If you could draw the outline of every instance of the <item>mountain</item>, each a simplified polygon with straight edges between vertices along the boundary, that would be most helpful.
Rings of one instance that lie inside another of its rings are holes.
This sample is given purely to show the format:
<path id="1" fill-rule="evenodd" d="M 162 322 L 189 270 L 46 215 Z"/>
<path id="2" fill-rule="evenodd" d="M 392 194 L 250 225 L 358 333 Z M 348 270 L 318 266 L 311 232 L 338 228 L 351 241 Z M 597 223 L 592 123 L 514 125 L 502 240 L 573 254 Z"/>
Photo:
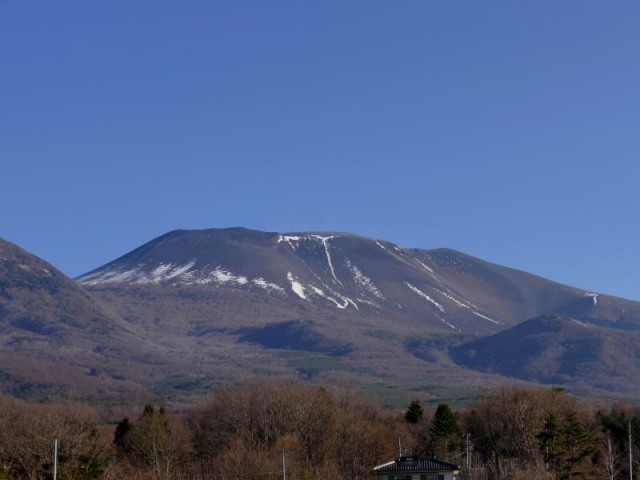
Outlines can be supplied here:
<path id="1" fill-rule="evenodd" d="M 220 384 L 260 377 L 360 386 L 396 407 L 413 398 L 461 402 L 497 385 L 512 384 L 554 383 L 588 395 L 616 393 L 640 397 L 640 389 L 630 380 L 639 373 L 632 341 L 640 330 L 640 304 L 564 285 L 531 274 L 496 265 L 453 250 L 406 248 L 391 242 L 335 232 L 278 233 L 234 228 L 170 232 L 73 281 L 50 265 L 5 240 L 0 240 L 0 390 L 24 397 L 66 396 L 105 402 L 139 399 L 191 400 Z M 620 357 L 627 363 L 627 373 L 616 362 Z"/>
<path id="2" fill-rule="evenodd" d="M 173 231 L 154 240 L 108 264 L 78 278 L 78 282 L 85 287 L 203 287 L 209 292 L 233 290 L 253 295 L 280 299 L 293 306 L 312 305 L 365 314 L 374 314 L 415 324 L 429 332 L 453 332 L 482 335 L 496 332 L 529 318 L 583 299 L 587 292 L 555 283 L 533 275 L 499 266 L 447 249 L 428 250 L 408 249 L 392 243 L 339 233 L 306 233 L 280 234 L 234 228 L 194 231 Z"/>
<path id="3" fill-rule="evenodd" d="M 640 304 L 555 283 L 531 274 L 503 267 L 448 249 L 422 250 L 345 233 L 323 232 L 278 233 L 232 228 L 170 232 L 99 268 L 81 276 L 76 280 L 104 304 L 108 304 L 127 322 L 143 329 L 153 342 L 171 347 L 171 354 L 193 364 L 188 373 L 180 373 L 163 384 L 169 390 L 182 383 L 192 388 L 204 388 L 212 382 L 250 376 L 275 376 L 362 384 L 373 389 L 377 385 L 466 396 L 470 391 L 505 381 L 503 375 L 534 381 L 551 380 L 507 370 L 494 370 L 461 360 L 457 345 L 505 331 L 540 315 L 570 314 L 592 323 L 631 329 L 640 324 Z M 553 377 L 564 385 L 572 385 L 571 375 Z"/>
<path id="4" fill-rule="evenodd" d="M 588 323 L 560 314 L 538 316 L 500 333 L 454 347 L 451 352 L 454 359 L 462 365 L 481 371 L 547 384 L 572 385 L 576 387 L 593 387 L 606 391 L 638 395 L 637 380 L 640 370 L 640 325 L 621 324 L 619 328 L 604 327 L 594 323 Z"/>
<path id="5" fill-rule="evenodd" d="M 121 393 L 127 397 L 143 394 L 140 386 L 126 378 L 127 369 L 121 362 L 121 355 L 129 357 L 134 351 L 139 356 L 149 352 L 143 341 L 127 330 L 122 320 L 75 282 L 47 263 L 0 237 L 0 387 L 3 392 L 23 397 L 34 397 L 66 395 L 71 389 L 86 397 L 107 394 L 113 398 Z"/>

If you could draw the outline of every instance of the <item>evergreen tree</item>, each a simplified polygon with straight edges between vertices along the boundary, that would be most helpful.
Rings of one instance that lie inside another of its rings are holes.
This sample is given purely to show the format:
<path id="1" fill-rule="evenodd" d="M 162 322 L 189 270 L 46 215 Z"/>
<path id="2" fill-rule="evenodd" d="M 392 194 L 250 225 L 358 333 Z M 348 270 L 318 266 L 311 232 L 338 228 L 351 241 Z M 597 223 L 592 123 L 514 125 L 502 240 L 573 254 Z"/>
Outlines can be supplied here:
<path id="1" fill-rule="evenodd" d="M 566 453 L 564 469 L 562 478 L 571 478 L 573 477 L 584 478 L 584 473 L 580 468 L 583 460 L 595 453 L 596 449 L 595 441 L 592 434 L 590 433 L 585 424 L 580 421 L 575 413 L 572 412 L 567 415 L 566 423 L 563 432 L 563 438 L 564 448 Z"/>
<path id="2" fill-rule="evenodd" d="M 413 400 L 410 404 L 405 414 L 405 420 L 409 423 L 415 424 L 422 422 L 424 413 L 423 409 L 419 400 Z"/>
<path id="3" fill-rule="evenodd" d="M 126 435 L 132 430 L 132 425 L 126 416 L 122 421 L 120 421 L 116 427 L 114 435 L 113 443 L 118 449 L 123 452 L 127 450 L 125 439 Z"/>
<path id="4" fill-rule="evenodd" d="M 593 435 L 588 429 L 586 425 L 579 420 L 576 412 L 569 412 L 562 423 L 552 414 L 548 417 L 543 430 L 538 436 L 541 448 L 547 467 L 555 472 L 555 478 L 559 480 L 567 480 L 573 478 L 587 478 L 582 468 L 585 459 L 594 454 L 596 450 L 596 445 Z"/>
<path id="5" fill-rule="evenodd" d="M 461 443 L 461 430 L 459 425 L 457 416 L 451 409 L 448 404 L 443 403 L 438 405 L 431 425 L 429 431 L 431 442 L 431 450 L 434 455 L 447 459 L 459 455 Z"/>
<path id="6" fill-rule="evenodd" d="M 548 469 L 552 469 L 556 473 L 556 478 L 560 478 L 560 473 L 566 453 L 564 447 L 562 440 L 562 427 L 556 415 L 550 414 L 544 424 L 543 430 L 538 436 L 543 457 Z"/>

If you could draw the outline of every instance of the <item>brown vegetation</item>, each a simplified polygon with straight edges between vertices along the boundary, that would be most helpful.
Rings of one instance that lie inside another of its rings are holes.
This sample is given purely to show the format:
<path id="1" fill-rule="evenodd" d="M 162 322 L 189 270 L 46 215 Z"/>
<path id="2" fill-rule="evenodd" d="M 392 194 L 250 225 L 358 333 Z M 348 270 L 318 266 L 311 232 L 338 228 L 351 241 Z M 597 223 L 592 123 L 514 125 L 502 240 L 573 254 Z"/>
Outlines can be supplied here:
<path id="1" fill-rule="evenodd" d="M 619 403 L 599 410 L 579 403 L 559 389 L 512 389 L 499 391 L 458 412 L 441 403 L 435 411 L 424 411 L 419 401 L 411 402 L 406 412 L 389 411 L 356 394 L 319 387 L 261 383 L 221 390 L 206 402 L 178 415 L 147 404 L 137 419 L 122 419 L 116 426 L 100 427 L 97 413 L 85 406 L 31 404 L 0 396 L 0 480 L 49 480 L 53 475 L 53 439 L 59 440 L 58 478 L 66 480 L 105 479 L 167 480 L 172 479 L 212 480 L 235 479 L 253 480 L 281 478 L 284 467 L 290 480 L 335 479 L 371 479 L 373 466 L 397 458 L 399 444 L 403 454 L 434 455 L 460 465 L 462 479 L 522 479 L 623 478 L 628 475 L 627 424 L 640 433 L 640 410 Z"/>

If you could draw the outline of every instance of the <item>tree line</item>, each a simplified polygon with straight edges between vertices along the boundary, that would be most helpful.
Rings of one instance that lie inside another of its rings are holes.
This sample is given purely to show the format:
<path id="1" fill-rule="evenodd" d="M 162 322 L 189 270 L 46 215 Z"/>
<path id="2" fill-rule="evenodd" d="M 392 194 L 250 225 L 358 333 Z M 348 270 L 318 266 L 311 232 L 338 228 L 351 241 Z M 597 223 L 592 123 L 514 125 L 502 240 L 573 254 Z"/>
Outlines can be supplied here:
<path id="1" fill-rule="evenodd" d="M 403 455 L 432 455 L 460 466 L 462 479 L 559 479 L 592 478 L 621 479 L 629 477 L 629 447 L 634 459 L 634 474 L 640 474 L 640 409 L 621 403 L 599 405 L 580 403 L 560 389 L 506 389 L 494 392 L 464 408 L 455 409 L 443 402 L 434 409 L 424 408 L 419 398 L 410 402 L 404 411 L 384 409 L 366 397 L 328 387 L 260 383 L 226 388 L 199 405 L 178 413 L 148 403 L 132 418 L 125 418 L 106 426 L 94 409 L 83 405 L 51 405 L 27 403 L 5 396 L 0 398 L 0 480 L 49 480 L 53 478 L 53 440 L 59 440 L 57 471 L 59 480 L 118 479 L 158 480 L 253 480 L 282 478 L 284 469 L 289 480 L 336 479 L 340 480 L 373 479 L 372 467 Z M 632 442 L 627 440 L 631 424 Z"/>

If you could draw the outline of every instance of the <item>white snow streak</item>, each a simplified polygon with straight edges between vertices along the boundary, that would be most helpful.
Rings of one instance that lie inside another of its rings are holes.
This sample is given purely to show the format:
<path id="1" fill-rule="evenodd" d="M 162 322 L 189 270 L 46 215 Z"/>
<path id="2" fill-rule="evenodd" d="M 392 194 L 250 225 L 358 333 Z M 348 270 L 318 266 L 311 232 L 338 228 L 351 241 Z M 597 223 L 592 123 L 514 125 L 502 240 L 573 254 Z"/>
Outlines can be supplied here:
<path id="1" fill-rule="evenodd" d="M 296 250 L 296 246 L 291 242 L 298 242 L 304 238 L 299 236 L 283 235 L 279 235 L 277 242 L 277 243 L 286 242 L 291 246 L 293 250 Z"/>
<path id="2" fill-rule="evenodd" d="M 355 283 L 362 288 L 370 293 L 377 298 L 383 300 L 386 298 L 375 285 L 370 278 L 363 274 L 361 270 L 348 259 L 345 262 L 347 266 L 352 273 L 354 278 Z"/>
<path id="3" fill-rule="evenodd" d="M 194 260 L 182 266 L 175 266 L 171 263 L 167 264 L 161 264 L 148 274 L 142 270 L 141 264 L 136 268 L 125 270 L 105 270 L 79 278 L 78 282 L 85 285 L 91 285 L 115 283 L 125 283 L 144 284 L 153 283 L 157 284 L 177 277 L 183 276 L 196 264 Z"/>
<path id="4" fill-rule="evenodd" d="M 477 316 L 498 325 L 502 324 L 502 322 L 498 321 L 487 316 L 482 314 L 475 311 L 470 312 Z"/>
<path id="5" fill-rule="evenodd" d="M 237 276 L 230 272 L 219 267 L 210 273 L 216 283 L 224 284 L 229 283 L 236 283 L 240 285 L 244 285 L 248 283 L 247 277 L 243 276 Z"/>
<path id="6" fill-rule="evenodd" d="M 387 250 L 385 246 L 380 243 L 379 241 L 375 241 L 376 244 L 382 249 L 386 251 Z"/>
<path id="7" fill-rule="evenodd" d="M 164 276 L 164 274 L 172 268 L 172 264 L 161 264 L 151 272 L 151 277 L 155 279 L 156 278 L 160 278 Z"/>
<path id="8" fill-rule="evenodd" d="M 380 305 L 373 301 L 361 298 L 357 298 L 356 301 L 357 302 L 364 304 L 366 304 L 379 309 L 380 307 Z"/>
<path id="9" fill-rule="evenodd" d="M 591 293 L 585 293 L 584 297 L 591 297 L 592 299 L 594 307 L 595 306 L 597 305 L 598 301 L 599 294 Z"/>
<path id="10" fill-rule="evenodd" d="M 434 290 L 436 291 L 450 300 L 460 307 L 470 309 L 470 305 L 464 303 L 453 296 L 441 290 L 437 289 Z"/>
<path id="11" fill-rule="evenodd" d="M 174 270 L 170 271 L 164 276 L 163 280 L 169 280 L 174 278 L 179 277 L 188 272 L 195 264 L 195 260 L 192 260 L 192 261 L 185 265 L 176 267 Z"/>
<path id="12" fill-rule="evenodd" d="M 432 270 L 429 266 L 428 266 L 418 259 L 415 260 L 423 267 L 423 268 L 429 272 L 429 273 L 434 274 L 433 268 Z"/>
<path id="13" fill-rule="evenodd" d="M 328 241 L 336 237 L 333 236 L 323 237 L 319 235 L 312 235 L 312 237 L 318 239 L 323 244 L 327 259 L 328 264 L 332 275 L 334 279 L 337 283 L 342 284 L 338 279 L 335 273 L 330 254 Z"/>
<path id="14" fill-rule="evenodd" d="M 285 290 L 280 286 L 274 283 L 267 282 L 266 280 L 260 277 L 259 278 L 253 279 L 252 278 L 252 283 L 255 285 L 268 291 L 276 291 L 276 292 L 284 294 Z"/>
<path id="15" fill-rule="evenodd" d="M 460 300 L 455 297 L 451 294 L 438 289 L 433 289 L 435 290 L 439 293 L 455 303 L 456 304 L 461 307 L 469 309 L 475 308 L 479 308 L 472 303 L 467 300 Z"/>
<path id="16" fill-rule="evenodd" d="M 439 310 L 444 313 L 446 313 L 442 305 L 437 302 L 432 298 L 428 295 L 419 289 L 408 282 L 403 282 L 415 293 L 434 305 Z"/>
<path id="17" fill-rule="evenodd" d="M 287 277 L 291 284 L 291 288 L 294 293 L 295 293 L 301 298 L 306 300 L 307 298 L 305 292 L 305 290 L 301 283 L 294 279 L 292 272 L 288 272 Z"/>
<path id="18" fill-rule="evenodd" d="M 345 309 L 350 305 L 348 304 L 352 304 L 355 306 L 356 310 L 358 310 L 358 306 L 349 299 L 345 297 L 341 297 L 344 303 L 342 303 L 342 304 L 335 299 L 331 297 L 326 297 L 327 299 L 335 304 L 337 308 L 341 309 Z"/>
<path id="19" fill-rule="evenodd" d="M 93 285 L 111 283 L 121 283 L 136 279 L 136 275 L 139 275 L 139 269 L 132 269 L 130 270 L 112 270 L 102 271 L 79 278 L 79 283 L 86 285 Z"/>
<path id="20" fill-rule="evenodd" d="M 312 285 L 309 285 L 310 288 L 318 295 L 324 297 L 326 296 L 323 290 L 320 289 Z"/>
<path id="21" fill-rule="evenodd" d="M 438 316 L 443 323 L 449 327 L 454 330 L 461 331 L 461 330 L 456 327 L 452 324 L 444 319 L 442 317 Z"/>
<path id="22" fill-rule="evenodd" d="M 572 322 L 575 323 L 580 326 L 585 327 L 589 327 L 589 325 L 580 321 L 579 321 L 575 319 L 571 319 Z"/>
<path id="23" fill-rule="evenodd" d="M 252 285 L 263 289 L 270 293 L 276 292 L 284 295 L 285 291 L 279 284 L 269 282 L 262 277 L 250 279 L 243 275 L 237 275 L 220 266 L 216 266 L 214 270 L 205 271 L 201 270 L 192 270 L 197 261 L 193 260 L 184 265 L 166 264 L 162 263 L 148 272 L 144 272 L 142 264 L 136 268 L 127 270 L 110 270 L 98 272 L 79 278 L 79 283 L 86 285 L 92 285 L 114 283 L 150 284 L 159 284 L 171 281 L 184 285 L 202 285 L 213 284 L 222 286 L 229 285 L 239 286 Z"/>
<path id="24" fill-rule="evenodd" d="M 356 303 L 349 298 L 341 295 L 340 294 L 329 289 L 332 294 L 340 298 L 341 302 L 332 297 L 328 295 L 321 289 L 313 285 L 307 285 L 315 294 L 328 300 L 335 304 L 338 308 L 342 309 L 346 309 L 350 305 L 354 306 L 356 310 L 360 310 Z"/>

